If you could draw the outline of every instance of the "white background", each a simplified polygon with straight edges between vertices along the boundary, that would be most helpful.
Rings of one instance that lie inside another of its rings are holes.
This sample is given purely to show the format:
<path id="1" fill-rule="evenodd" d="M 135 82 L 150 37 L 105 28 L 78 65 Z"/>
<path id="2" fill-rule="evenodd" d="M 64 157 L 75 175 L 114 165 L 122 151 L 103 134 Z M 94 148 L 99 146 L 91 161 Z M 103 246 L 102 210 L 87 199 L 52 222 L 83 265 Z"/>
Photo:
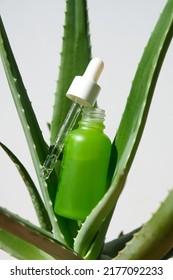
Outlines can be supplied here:
<path id="1" fill-rule="evenodd" d="M 99 107 L 106 109 L 106 133 L 112 140 L 117 130 L 136 69 L 146 44 L 158 18 L 167 0 L 132 0 L 128 1 L 112 0 L 88 0 L 92 52 L 92 56 L 103 58 L 105 65 L 104 73 L 99 81 L 102 88 L 98 101 Z M 172 167 L 173 163 L 173 112 L 172 108 L 173 100 L 173 75 L 173 50 L 171 45 L 167 55 L 158 81 L 145 131 L 133 165 L 128 178 L 125 189 L 119 201 L 107 235 L 107 240 L 113 239 L 122 231 L 127 232 L 137 227 L 149 219 L 154 211 L 159 207 L 160 203 L 166 196 L 173 183 Z M 47 142 L 49 141 L 49 135 L 46 123 L 50 121 L 52 116 L 52 109 L 60 59 L 63 29 L 65 5 L 65 0 L 28 0 L 0 0 L 0 7 L 1 15 L 29 96 Z M 6 80 L 2 66 L 0 63 L 0 141 L 7 145 L 18 157 L 29 171 L 35 182 L 37 182 L 27 145 Z M 0 205 L 37 224 L 37 220 L 28 194 L 22 181 L 14 165 L 2 150 L 0 150 Z M 10 257 L 0 250 L 0 259 L 6 259 Z"/>

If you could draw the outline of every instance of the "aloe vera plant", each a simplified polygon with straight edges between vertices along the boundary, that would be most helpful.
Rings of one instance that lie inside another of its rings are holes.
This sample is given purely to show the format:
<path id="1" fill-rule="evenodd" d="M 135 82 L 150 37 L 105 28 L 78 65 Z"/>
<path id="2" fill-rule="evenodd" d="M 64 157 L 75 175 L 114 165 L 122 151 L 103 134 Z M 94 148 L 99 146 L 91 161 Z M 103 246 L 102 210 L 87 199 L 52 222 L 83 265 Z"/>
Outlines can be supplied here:
<path id="1" fill-rule="evenodd" d="M 59 161 L 49 179 L 45 181 L 41 176 L 41 167 L 48 153 L 48 145 L 43 136 L 16 62 L 2 19 L 0 19 L 0 52 L 3 65 L 11 92 L 26 138 L 40 188 L 39 190 L 24 165 L 18 158 L 5 144 L 1 142 L 1 147 L 16 166 L 28 190 L 39 221 L 39 227 L 4 208 L 0 207 L 0 248 L 19 259 L 124 259 L 166 259 L 172 256 L 173 240 L 173 206 L 172 202 L 173 196 L 172 189 L 165 200 L 153 216 L 143 225 L 129 233 L 122 235 L 105 244 L 105 237 L 110 224 L 111 217 L 116 209 L 116 205 L 123 189 L 143 133 L 159 73 L 172 38 L 173 30 L 173 0 L 168 0 L 166 5 L 156 25 L 145 49 L 135 75 L 129 95 L 119 127 L 112 142 L 112 147 L 108 175 L 108 190 L 104 196 L 83 223 L 67 219 L 56 215 L 53 209 L 59 173 Z M 53 143 L 71 104 L 65 94 L 74 76 L 82 74 L 91 58 L 91 50 L 89 32 L 87 4 L 85 0 L 67 0 L 66 9 L 63 42 L 61 56 L 61 62 L 58 79 L 52 120 L 50 124 L 50 144 Z"/>

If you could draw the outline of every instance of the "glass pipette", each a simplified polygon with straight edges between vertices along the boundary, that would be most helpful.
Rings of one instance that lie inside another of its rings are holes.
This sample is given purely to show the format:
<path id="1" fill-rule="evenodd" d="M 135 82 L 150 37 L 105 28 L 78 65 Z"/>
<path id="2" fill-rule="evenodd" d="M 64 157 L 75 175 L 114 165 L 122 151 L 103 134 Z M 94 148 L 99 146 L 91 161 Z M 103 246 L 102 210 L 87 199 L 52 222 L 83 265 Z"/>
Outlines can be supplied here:
<path id="1" fill-rule="evenodd" d="M 50 175 L 59 156 L 62 151 L 64 146 L 64 142 L 67 135 L 72 129 L 75 124 L 78 117 L 83 107 L 86 106 L 92 107 L 95 103 L 100 90 L 100 86 L 96 83 L 102 71 L 103 67 L 103 63 L 101 59 L 97 58 L 93 58 L 88 65 L 83 75 L 84 76 L 76 76 L 66 94 L 67 97 L 73 101 L 72 105 L 61 127 L 57 137 L 54 143 L 50 148 L 50 151 L 42 167 L 41 174 L 42 178 L 47 179 Z"/>

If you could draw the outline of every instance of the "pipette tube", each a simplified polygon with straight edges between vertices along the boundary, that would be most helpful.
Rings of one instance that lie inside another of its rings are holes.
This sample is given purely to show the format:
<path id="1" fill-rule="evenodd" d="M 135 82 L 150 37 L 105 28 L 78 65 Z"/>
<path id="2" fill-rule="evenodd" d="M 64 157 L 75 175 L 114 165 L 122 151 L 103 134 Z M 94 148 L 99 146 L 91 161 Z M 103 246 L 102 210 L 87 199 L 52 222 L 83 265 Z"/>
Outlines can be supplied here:
<path id="1" fill-rule="evenodd" d="M 53 170 L 55 164 L 59 156 L 63 149 L 64 145 L 65 139 L 67 135 L 72 129 L 81 111 L 83 106 L 75 102 L 73 102 L 67 115 L 61 127 L 55 142 L 50 148 L 50 152 L 47 157 L 43 165 L 41 173 L 42 178 L 47 179 L 49 179 L 48 178 Z"/>

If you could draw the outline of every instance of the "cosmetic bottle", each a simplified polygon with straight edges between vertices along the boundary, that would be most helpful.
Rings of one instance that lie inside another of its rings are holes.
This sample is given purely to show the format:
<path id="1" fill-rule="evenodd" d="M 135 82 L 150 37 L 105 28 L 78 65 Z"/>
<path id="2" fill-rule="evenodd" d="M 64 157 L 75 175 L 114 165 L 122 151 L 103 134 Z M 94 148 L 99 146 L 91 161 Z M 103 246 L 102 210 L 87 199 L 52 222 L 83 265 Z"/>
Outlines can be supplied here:
<path id="1" fill-rule="evenodd" d="M 110 155 L 111 145 L 110 139 L 104 134 L 104 125 L 105 111 L 101 109 L 93 107 L 84 107 L 81 120 L 78 128 L 70 132 L 66 138 L 65 143 L 63 157 L 61 167 L 60 176 L 54 208 L 56 214 L 71 219 L 83 221 L 90 213 L 106 192 L 106 187 L 107 173 Z"/>

